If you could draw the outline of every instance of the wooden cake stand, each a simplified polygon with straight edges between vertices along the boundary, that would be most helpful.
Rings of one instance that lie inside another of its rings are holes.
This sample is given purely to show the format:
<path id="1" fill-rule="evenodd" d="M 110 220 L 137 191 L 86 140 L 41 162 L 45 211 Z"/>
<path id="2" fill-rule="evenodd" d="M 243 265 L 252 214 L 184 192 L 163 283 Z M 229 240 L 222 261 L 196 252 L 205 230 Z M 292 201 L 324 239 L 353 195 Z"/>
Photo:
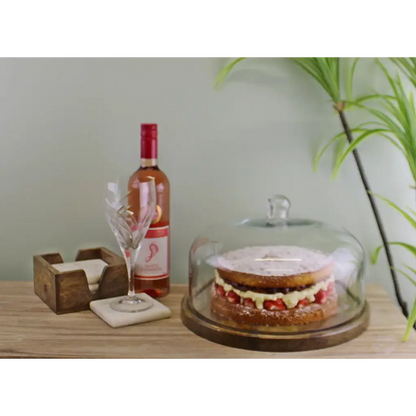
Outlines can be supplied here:
<path id="1" fill-rule="evenodd" d="M 323 321 L 317 323 L 299 326 L 285 327 L 255 327 L 236 323 L 215 315 L 210 309 L 208 299 L 200 303 L 197 311 L 190 300 L 187 294 L 182 300 L 181 311 L 181 318 L 184 325 L 195 334 L 216 343 L 237 348 L 250 350 L 276 352 L 284 352 L 303 351 L 319 349 L 335 346 L 344 343 L 357 337 L 367 329 L 369 321 L 369 306 L 366 301 L 359 313 L 346 319 L 346 315 L 339 313 Z"/>

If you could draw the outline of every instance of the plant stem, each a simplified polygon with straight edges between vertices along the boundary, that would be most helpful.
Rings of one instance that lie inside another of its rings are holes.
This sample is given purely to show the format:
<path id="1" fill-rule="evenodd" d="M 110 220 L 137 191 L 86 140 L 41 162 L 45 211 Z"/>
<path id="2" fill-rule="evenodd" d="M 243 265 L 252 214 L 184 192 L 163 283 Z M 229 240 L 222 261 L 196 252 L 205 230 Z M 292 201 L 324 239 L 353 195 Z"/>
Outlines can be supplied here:
<path id="1" fill-rule="evenodd" d="M 384 227 L 377 207 L 373 195 L 370 193 L 371 189 L 367 178 L 357 148 L 352 151 L 360 176 L 371 206 L 379 231 L 382 240 L 390 270 L 391 275 L 397 300 L 404 315 L 408 318 L 408 311 L 406 302 L 403 300 L 394 266 L 393 258 L 391 253 L 390 248 Z M 335 108 L 339 114 L 343 128 L 345 132 L 348 141 L 350 144 L 354 140 L 343 110 L 343 105 L 336 105 Z"/>

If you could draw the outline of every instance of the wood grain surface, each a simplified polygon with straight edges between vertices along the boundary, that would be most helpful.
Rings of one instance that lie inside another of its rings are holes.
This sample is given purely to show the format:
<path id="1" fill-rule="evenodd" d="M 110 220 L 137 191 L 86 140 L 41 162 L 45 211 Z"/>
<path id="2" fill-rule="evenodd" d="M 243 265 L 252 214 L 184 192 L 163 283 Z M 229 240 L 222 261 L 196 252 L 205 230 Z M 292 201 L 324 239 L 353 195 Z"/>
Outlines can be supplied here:
<path id="1" fill-rule="evenodd" d="M 34 293 L 33 282 L 14 282 L 0 281 L 0 357 L 29 357 L 114 358 L 416 358 L 416 334 L 412 333 L 407 344 L 401 341 L 406 325 L 406 320 L 381 286 L 375 285 L 367 285 L 367 299 L 370 305 L 371 315 L 369 329 L 359 337 L 347 343 L 334 347 L 320 350 L 292 353 L 271 353 L 241 350 L 216 344 L 198 337 L 185 328 L 180 319 L 180 302 L 186 290 L 186 285 L 174 285 L 170 294 L 161 301 L 172 310 L 172 318 L 124 328 L 113 329 L 91 312 L 87 311 L 63 315 L 55 315 Z"/>

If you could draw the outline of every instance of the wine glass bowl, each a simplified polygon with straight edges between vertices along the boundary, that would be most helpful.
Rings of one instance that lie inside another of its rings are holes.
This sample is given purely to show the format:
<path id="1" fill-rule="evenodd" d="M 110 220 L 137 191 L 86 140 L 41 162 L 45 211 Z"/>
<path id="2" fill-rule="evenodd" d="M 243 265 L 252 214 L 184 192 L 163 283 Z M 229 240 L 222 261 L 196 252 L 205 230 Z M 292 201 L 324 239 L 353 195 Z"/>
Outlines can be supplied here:
<path id="1" fill-rule="evenodd" d="M 123 178 L 119 179 L 115 182 L 109 182 L 107 186 L 108 193 L 106 199 L 106 216 L 111 229 L 114 234 L 125 259 L 127 268 L 129 284 L 128 295 L 111 303 L 111 307 L 115 310 L 121 312 L 136 312 L 145 310 L 149 308 L 153 305 L 153 301 L 145 299 L 135 294 L 134 281 L 134 272 L 136 260 L 144 237 L 149 227 L 155 212 L 156 206 L 156 195 L 155 182 L 153 177 L 149 176 L 138 180 L 137 179 Z"/>

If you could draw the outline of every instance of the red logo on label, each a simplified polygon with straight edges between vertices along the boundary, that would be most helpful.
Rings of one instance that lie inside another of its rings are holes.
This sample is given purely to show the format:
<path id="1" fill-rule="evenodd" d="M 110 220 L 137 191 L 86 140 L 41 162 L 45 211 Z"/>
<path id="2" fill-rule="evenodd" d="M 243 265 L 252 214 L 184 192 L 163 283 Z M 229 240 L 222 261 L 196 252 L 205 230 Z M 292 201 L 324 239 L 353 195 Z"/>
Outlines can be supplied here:
<path id="1" fill-rule="evenodd" d="M 150 255 L 145 258 L 145 262 L 147 263 L 148 262 L 156 255 L 159 250 L 158 245 L 154 243 L 151 243 L 149 247 L 150 251 Z"/>

